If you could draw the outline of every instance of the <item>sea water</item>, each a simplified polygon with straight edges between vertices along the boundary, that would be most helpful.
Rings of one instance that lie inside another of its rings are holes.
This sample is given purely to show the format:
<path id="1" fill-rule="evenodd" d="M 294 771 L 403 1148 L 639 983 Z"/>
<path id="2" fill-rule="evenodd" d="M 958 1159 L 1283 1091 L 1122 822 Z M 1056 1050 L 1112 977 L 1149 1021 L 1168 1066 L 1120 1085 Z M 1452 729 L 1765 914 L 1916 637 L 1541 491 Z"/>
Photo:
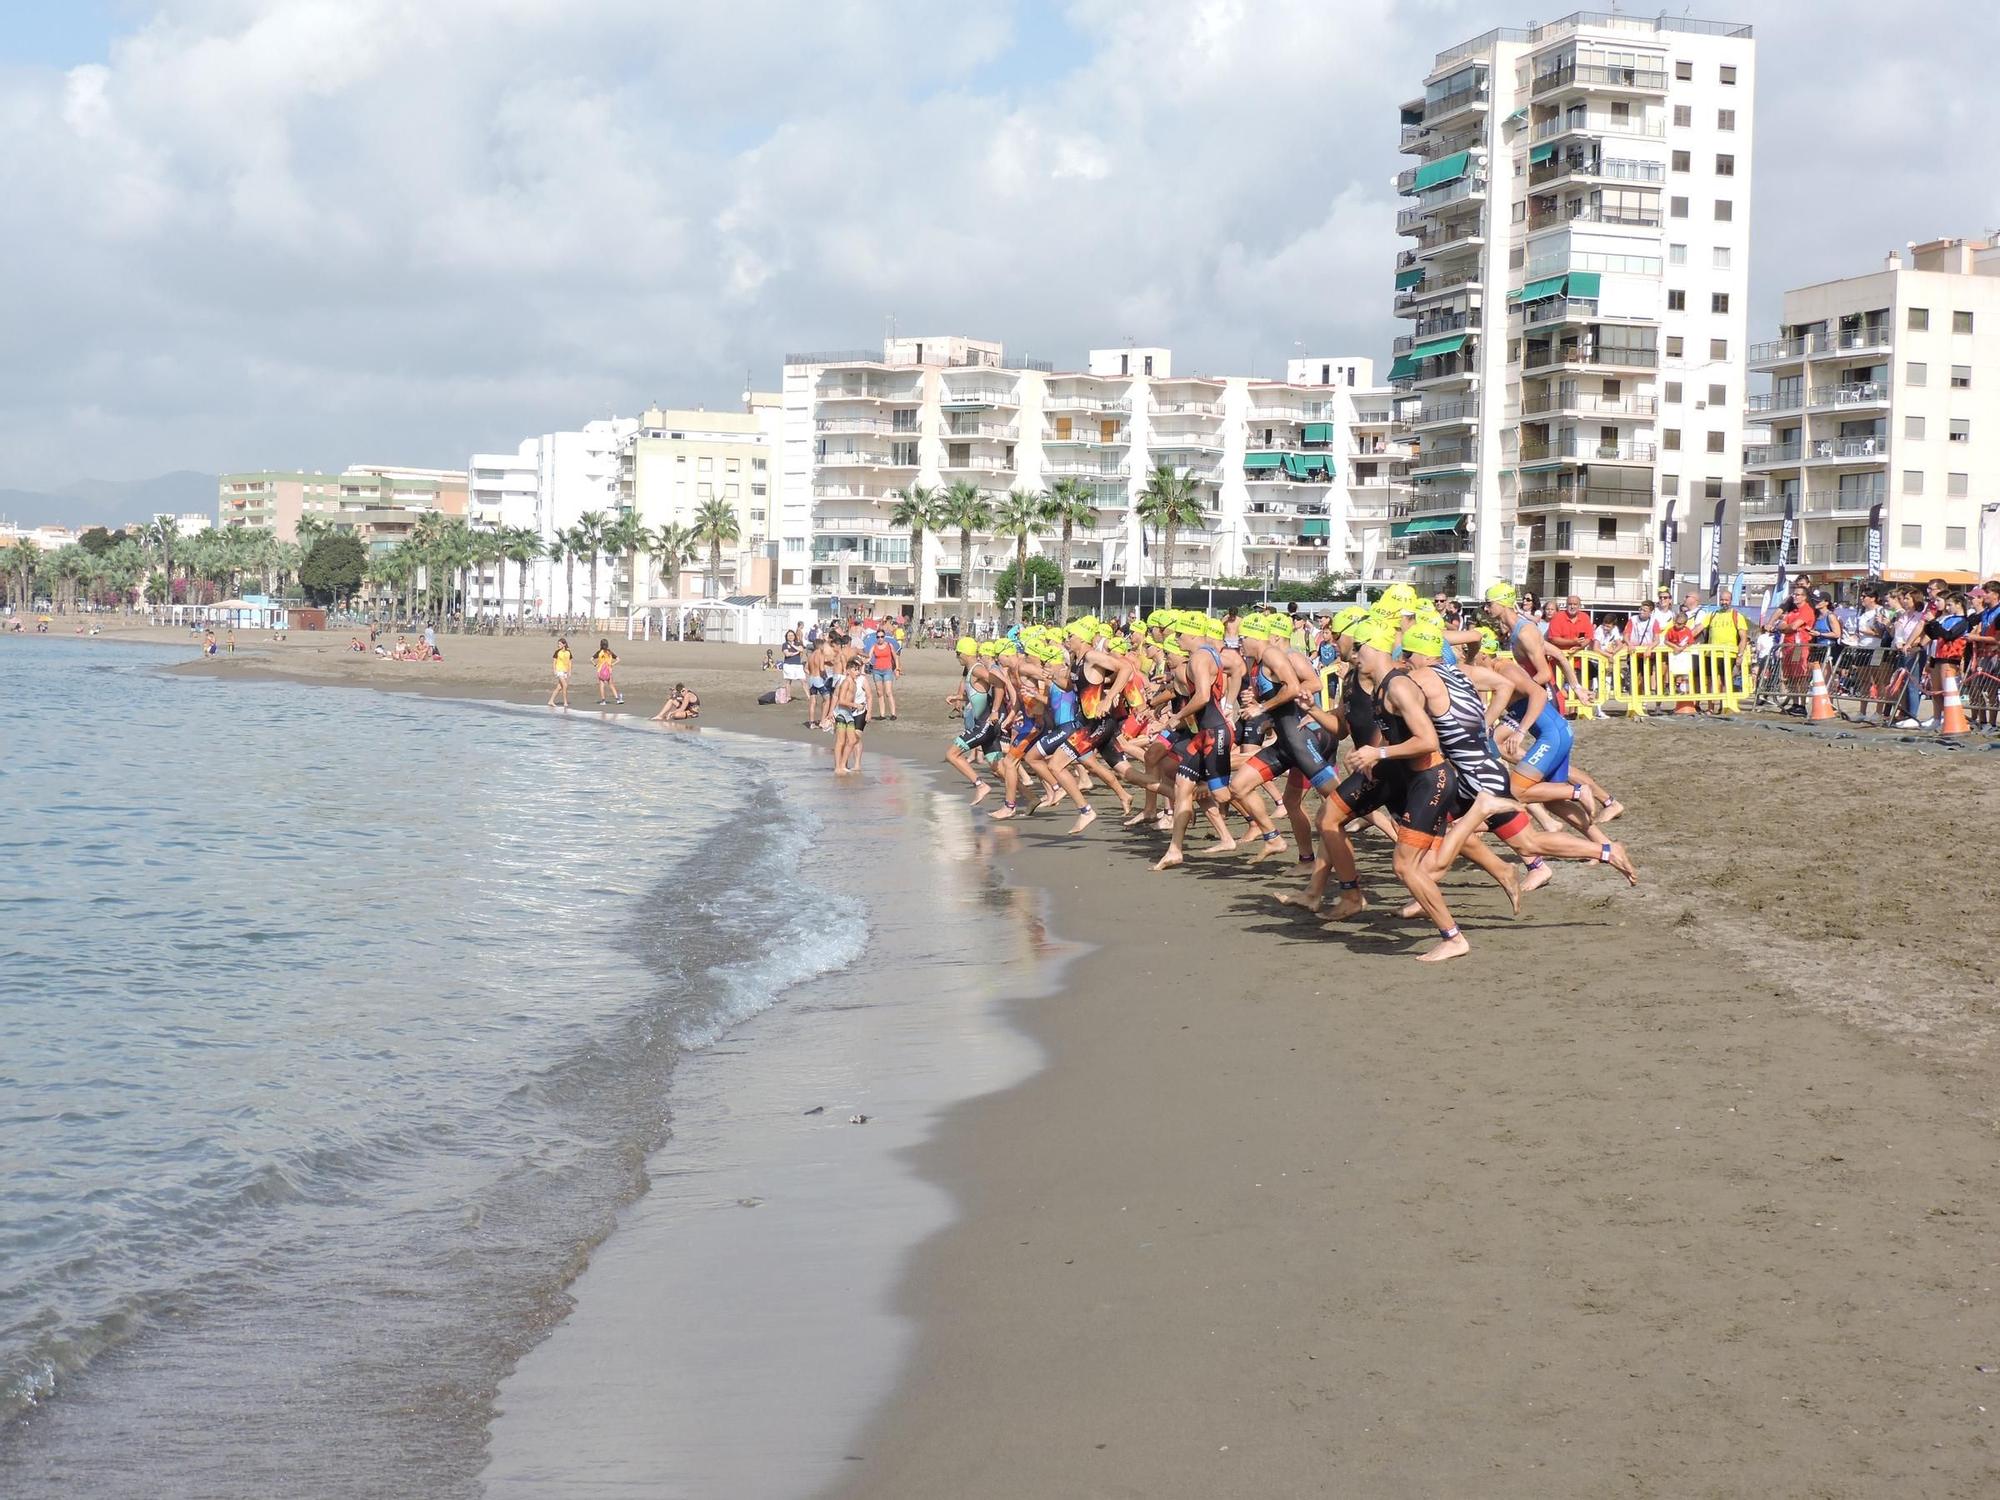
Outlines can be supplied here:
<path id="1" fill-rule="evenodd" d="M 0 1489 L 11 1495 L 474 1494 L 495 1383 L 566 1311 L 565 1288 L 646 1181 L 646 1162 L 667 1136 L 674 1062 L 817 974 L 842 970 L 868 943 L 864 906 L 802 873 L 819 826 L 794 747 L 550 712 L 298 685 L 167 676 L 148 647 L 48 640 L 0 643 Z"/>

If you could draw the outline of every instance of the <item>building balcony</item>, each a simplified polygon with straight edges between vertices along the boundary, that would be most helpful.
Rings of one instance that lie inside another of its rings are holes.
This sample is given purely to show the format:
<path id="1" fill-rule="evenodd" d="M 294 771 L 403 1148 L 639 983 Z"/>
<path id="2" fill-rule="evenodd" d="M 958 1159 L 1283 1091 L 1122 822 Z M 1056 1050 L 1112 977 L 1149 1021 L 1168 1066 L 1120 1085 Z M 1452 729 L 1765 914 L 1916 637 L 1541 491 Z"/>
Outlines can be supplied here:
<path id="1" fill-rule="evenodd" d="M 1124 396 L 1105 396 L 1081 393 L 1069 394 L 1050 392 L 1044 395 L 1042 405 L 1045 411 L 1067 411 L 1099 412 L 1107 414 L 1128 414 L 1131 406 L 1129 398 Z"/>
<path id="2" fill-rule="evenodd" d="M 1667 169 L 1663 163 L 1632 159 L 1604 158 L 1593 152 L 1573 149 L 1530 167 L 1527 180 L 1530 187 L 1561 183 L 1572 178 L 1582 182 L 1606 181 L 1646 183 L 1664 183 Z"/>
<path id="3" fill-rule="evenodd" d="M 944 411 L 972 411 L 1016 408 L 1020 402 L 1014 388 L 997 386 L 968 386 L 960 388 L 946 388 L 940 403 Z"/>
<path id="4" fill-rule="evenodd" d="M 1018 424 L 953 420 L 946 424 L 939 435 L 946 441 L 1015 441 L 1019 436 Z"/>
<path id="5" fill-rule="evenodd" d="M 1658 367 L 1658 349 L 1632 346 L 1557 347 L 1546 345 L 1525 345 L 1523 352 L 1521 369 L 1525 376 L 1544 370 L 1651 369 Z"/>
<path id="6" fill-rule="evenodd" d="M 921 436 L 921 429 L 913 424 L 898 423 L 889 418 L 869 415 L 854 414 L 817 418 L 814 423 L 814 431 L 824 434 L 896 434 L 914 440 Z"/>
<path id="7" fill-rule="evenodd" d="M 1802 392 L 1798 387 L 1787 390 L 1756 394 L 1749 397 L 1745 403 L 1746 414 L 1753 417 L 1766 417 L 1772 414 L 1802 410 Z"/>
<path id="8" fill-rule="evenodd" d="M 1416 252 L 1418 257 L 1425 260 L 1484 244 L 1483 224 L 1479 219 L 1432 227 L 1419 237 Z"/>
<path id="9" fill-rule="evenodd" d="M 1490 89 L 1484 81 L 1477 85 L 1457 90 L 1433 100 L 1426 100 L 1423 109 L 1423 128 L 1427 131 L 1435 131 L 1444 123 L 1470 110 L 1487 108 L 1490 103 Z"/>
<path id="10" fill-rule="evenodd" d="M 1427 431 L 1450 426 L 1470 426 L 1477 422 L 1479 414 L 1479 402 L 1475 400 L 1448 400 L 1424 405 L 1412 420 L 1412 427 L 1418 430 Z"/>
<path id="11" fill-rule="evenodd" d="M 1613 420 L 1646 420 L 1657 414 L 1657 400 L 1650 396 L 1605 396 L 1601 394 L 1559 391 L 1524 397 L 1519 408 L 1523 416 L 1570 414 Z"/>
<path id="12" fill-rule="evenodd" d="M 1820 568 L 1835 567 L 1863 568 L 1868 564 L 1866 542 L 1807 542 L 1803 550 L 1803 566 Z"/>
<path id="13" fill-rule="evenodd" d="M 1150 407 L 1150 414 L 1156 417 L 1174 415 L 1199 418 L 1213 418 L 1222 416 L 1222 405 L 1218 402 L 1191 400 L 1154 401 Z"/>
<path id="14" fill-rule="evenodd" d="M 1426 272 L 1424 279 L 1415 286 L 1399 289 L 1396 294 L 1395 309 L 1399 315 L 1409 315 L 1423 304 L 1436 298 L 1477 288 L 1481 285 L 1481 273 L 1476 263 L 1463 269 L 1440 273 Z"/>
<path id="15" fill-rule="evenodd" d="M 1107 463 L 1095 460 L 1055 459 L 1043 463 L 1042 474 L 1050 478 L 1075 478 L 1091 480 L 1124 482 L 1130 478 L 1131 468 L 1124 463 Z"/>
<path id="16" fill-rule="evenodd" d="M 1519 459 L 1524 462 L 1550 460 L 1594 464 L 1652 464 L 1656 456 L 1655 444 L 1634 442 L 1606 443 L 1572 438 L 1567 440 L 1545 443 L 1524 441 L 1520 446 Z"/>
<path id="17" fill-rule="evenodd" d="M 940 473 L 964 473 L 1009 474 L 1016 472 L 1016 467 L 997 457 L 970 454 L 946 459 L 940 466 Z"/>
<path id="18" fill-rule="evenodd" d="M 1886 488 L 1862 489 L 1813 489 L 1806 492 L 1800 513 L 1807 518 L 1865 516 L 1874 505 L 1888 502 Z"/>
<path id="19" fill-rule="evenodd" d="M 914 469 L 918 466 L 913 456 L 906 462 L 897 461 L 889 453 L 854 450 L 829 451 L 815 458 L 815 467 L 826 469 L 888 468 Z"/>
<path id="20" fill-rule="evenodd" d="M 1077 447 L 1097 449 L 1108 449 L 1128 446 L 1131 440 L 1128 429 L 1121 426 L 1108 437 L 1100 431 L 1077 428 L 1069 432 L 1047 435 L 1042 440 L 1044 447 Z"/>
<path id="21" fill-rule="evenodd" d="M 1533 75 L 1530 86 L 1531 97 L 1538 100 L 1574 91 L 1587 91 L 1626 94 L 1664 95 L 1669 87 L 1666 71 L 1635 67 L 1571 63 Z"/>
<path id="22" fill-rule="evenodd" d="M 1529 547 L 1530 556 L 1567 556 L 1598 559 L 1644 559 L 1652 556 L 1652 543 L 1647 535 L 1637 532 L 1629 532 L 1613 537 L 1603 537 L 1593 533 L 1573 531 L 1566 535 L 1559 529 L 1553 536 L 1531 533 Z"/>
<path id="23" fill-rule="evenodd" d="M 922 397 L 916 388 L 905 385 L 892 386 L 871 382 L 836 381 L 824 383 L 815 390 L 816 401 L 827 401 L 920 404 Z"/>
<path id="24" fill-rule="evenodd" d="M 1886 323 L 1819 332 L 1812 335 L 1809 352 L 1812 357 L 1858 354 L 1887 353 L 1892 347 L 1892 335 Z"/>
<path id="25" fill-rule="evenodd" d="M 1416 204 L 1398 211 L 1396 226 L 1398 233 L 1407 233 L 1429 222 L 1437 215 L 1452 205 L 1472 199 L 1485 199 L 1489 185 L 1483 177 L 1469 176 L 1458 180 L 1447 187 L 1428 190 Z"/>
<path id="26" fill-rule="evenodd" d="M 1657 229 L 1663 224 L 1662 216 L 1658 211 L 1645 209 L 1614 209 L 1601 206 L 1583 205 L 1575 208 L 1560 205 L 1531 211 L 1526 218 L 1526 229 L 1531 234 L 1550 229 L 1563 228 L 1578 224 Z"/>
<path id="27" fill-rule="evenodd" d="M 1224 446 L 1221 434 L 1213 429 L 1182 429 L 1164 430 L 1156 428 L 1149 433 L 1148 447 L 1160 449 L 1188 449 L 1206 452 L 1221 452 Z"/>
<path id="28" fill-rule="evenodd" d="M 1476 466 L 1478 450 L 1474 442 L 1443 442 L 1422 450 L 1412 456 L 1410 465 L 1413 475 L 1448 468 L 1472 468 Z"/>
<path id="29" fill-rule="evenodd" d="M 1649 491 L 1641 491 L 1590 487 L 1578 488 L 1562 486 L 1524 489 L 1516 496 L 1517 511 L 1566 511 L 1584 513 L 1609 513 L 1642 512 L 1650 515 L 1653 508 L 1653 497 Z"/>
<path id="30" fill-rule="evenodd" d="M 1815 410 L 1860 407 L 1887 406 L 1891 400 L 1891 390 L 1888 382 L 1866 381 L 1815 387 L 1809 392 L 1808 405 Z"/>
<path id="31" fill-rule="evenodd" d="M 1538 143 L 1572 134 L 1594 136 L 1615 135 L 1639 138 L 1664 138 L 1665 122 L 1660 119 L 1649 119 L 1643 115 L 1613 116 L 1606 110 L 1593 111 L 1571 108 L 1533 125 L 1532 138 Z"/>
<path id="32" fill-rule="evenodd" d="M 1797 364 L 1805 357 L 1809 340 L 1803 336 L 1793 336 L 1775 340 L 1753 343 L 1748 347 L 1747 358 L 1751 368 L 1766 370 Z"/>
<path id="33" fill-rule="evenodd" d="M 1441 532 L 1409 536 L 1404 543 L 1404 555 L 1414 563 L 1421 561 L 1433 564 L 1471 559 L 1473 553 L 1473 541 L 1470 536 L 1454 532 Z"/>
<path id="34" fill-rule="evenodd" d="M 1783 467 L 1804 464 L 1867 464 L 1886 461 L 1889 454 L 1889 439 L 1885 436 L 1817 438 L 1803 443 L 1772 444 L 1745 448 L 1745 468 Z"/>
<path id="35" fill-rule="evenodd" d="M 1515 303 L 1508 311 L 1522 315 L 1522 328 L 1552 327 L 1572 323 L 1595 323 L 1600 321 L 1599 301 L 1595 298 L 1554 297 L 1540 299 L 1532 303 Z M 1651 324 L 1652 320 L 1618 318 L 1610 320 L 1622 324 Z"/>
<path id="36" fill-rule="evenodd" d="M 1412 492 L 1408 511 L 1412 515 L 1464 514 L 1472 511 L 1475 496 L 1469 491 L 1455 490 L 1431 492 L 1419 489 Z"/>

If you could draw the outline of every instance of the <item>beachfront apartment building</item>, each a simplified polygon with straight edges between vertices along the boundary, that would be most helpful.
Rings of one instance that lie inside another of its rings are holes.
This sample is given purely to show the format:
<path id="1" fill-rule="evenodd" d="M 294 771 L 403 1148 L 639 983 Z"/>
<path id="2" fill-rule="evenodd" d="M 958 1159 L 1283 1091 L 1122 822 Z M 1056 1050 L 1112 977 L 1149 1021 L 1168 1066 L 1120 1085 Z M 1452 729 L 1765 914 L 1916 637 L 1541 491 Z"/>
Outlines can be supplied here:
<path id="1" fill-rule="evenodd" d="M 1765 439 L 1747 451 L 1740 538 L 1742 568 L 1753 591 L 1776 580 L 1788 507 L 1793 517 L 1791 544 L 1781 561 L 1794 573 L 1854 582 L 1876 568 L 1889 580 L 1970 583 L 2000 568 L 2000 237 L 1915 242 L 1871 272 L 1785 292 L 1778 338 L 1750 346 L 1750 369 L 1764 388 L 1748 396 L 1748 415 Z M 1870 558 L 1870 518 L 1879 523 L 1878 555 Z"/>
<path id="2" fill-rule="evenodd" d="M 961 534 L 950 526 L 924 536 L 922 557 L 912 556 L 910 533 L 890 521 L 900 490 L 970 484 L 991 500 L 1070 479 L 1084 486 L 1095 514 L 1071 539 L 1071 587 L 1156 585 L 1163 581 L 1164 547 L 1139 520 L 1138 499 L 1155 465 L 1196 479 L 1202 520 L 1176 537 L 1173 576 L 1182 585 L 1225 578 L 1311 580 L 1327 572 L 1392 577 L 1408 439 L 1397 425 L 1393 393 L 1375 384 L 1373 360 L 1347 357 L 1293 360 L 1285 380 L 1177 374 L 1167 347 L 1092 349 L 1082 370 L 1057 371 L 1051 362 L 1009 357 L 998 342 L 948 335 L 888 338 L 882 349 L 787 355 L 783 386 L 782 480 L 787 497 L 779 527 L 779 602 L 797 609 L 913 607 L 921 578 L 924 601 L 961 615 L 991 610 L 997 575 L 1014 561 L 1015 542 L 982 528 L 973 532 L 969 577 L 961 577 Z M 1030 552 L 1053 554 L 1060 539 L 1051 533 L 1031 540 Z"/>
<path id="3" fill-rule="evenodd" d="M 705 507 L 719 501 L 732 509 L 738 537 L 721 547 L 719 574 L 711 570 L 712 547 L 700 542 L 682 563 L 669 589 L 660 559 L 648 553 L 617 560 L 613 604 L 620 612 L 644 604 L 692 603 L 704 599 L 776 598 L 782 487 L 778 460 L 782 423 L 782 399 L 777 393 L 745 392 L 741 412 L 648 408 L 620 451 L 619 504 L 655 533 L 670 525 L 691 532 Z M 637 580 L 626 570 L 636 561 Z"/>
<path id="4" fill-rule="evenodd" d="M 467 485 L 465 471 L 354 464 L 339 474 L 305 471 L 262 471 L 225 474 L 218 479 L 217 526 L 225 529 L 266 528 L 281 542 L 298 541 L 300 520 L 310 517 L 336 530 L 353 532 L 373 551 L 385 550 L 408 535 L 419 513 L 430 511 L 462 516 L 467 510 Z"/>
<path id="5" fill-rule="evenodd" d="M 1399 175 L 1398 231 L 1409 238 L 1394 268 L 1394 310 L 1414 324 L 1395 344 L 1391 384 L 1420 398 L 1411 475 L 1411 564 L 1417 589 L 1471 594 L 1495 578 L 1511 578 L 1548 597 L 1576 593 L 1593 607 L 1637 604 L 1663 570 L 1662 528 L 1710 518 L 1717 500 L 1735 507 L 1741 483 L 1755 45 L 1749 27 L 1674 17 L 1582 12 L 1531 29 L 1496 29 L 1438 54 L 1419 94 L 1400 107 L 1400 147 L 1416 161 Z M 1681 547 L 1676 571 L 1693 571 L 1694 546 Z"/>
<path id="6" fill-rule="evenodd" d="M 589 568 L 549 558 L 546 550 L 586 514 L 616 516 L 620 505 L 621 455 L 640 426 L 638 419 L 614 417 L 586 422 L 581 429 L 526 437 L 512 453 L 475 453 L 468 459 L 470 521 L 481 530 L 523 529 L 534 533 L 545 552 L 528 565 L 525 612 L 531 617 L 571 614 L 599 617 L 611 614 L 612 571 L 600 563 L 597 599 L 589 600 Z M 522 612 L 520 567 L 511 563 L 484 566 L 470 586 L 474 611 L 516 616 Z"/>
<path id="7" fill-rule="evenodd" d="M 271 530 L 280 542 L 295 542 L 298 538 L 298 523 L 305 510 L 306 499 L 339 495 L 339 474 L 304 471 L 257 471 L 225 474 L 219 477 L 216 526 L 226 529 L 258 528 Z"/>

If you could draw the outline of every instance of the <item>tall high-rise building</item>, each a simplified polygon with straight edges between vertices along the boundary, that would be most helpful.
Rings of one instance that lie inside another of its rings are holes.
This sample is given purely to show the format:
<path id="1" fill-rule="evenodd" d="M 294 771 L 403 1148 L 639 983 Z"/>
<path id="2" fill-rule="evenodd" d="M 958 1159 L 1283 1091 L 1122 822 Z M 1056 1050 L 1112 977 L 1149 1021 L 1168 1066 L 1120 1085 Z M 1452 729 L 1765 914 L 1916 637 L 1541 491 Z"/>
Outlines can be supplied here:
<path id="1" fill-rule="evenodd" d="M 1544 596 L 1579 595 L 1587 605 L 1617 608 L 1648 598 L 1667 565 L 1660 538 L 1670 517 L 1682 537 L 1674 571 L 1693 573 L 1696 524 L 1740 492 L 1755 44 L 1747 25 L 1583 12 L 1527 30 L 1497 29 L 1440 53 L 1420 95 L 1401 107 L 1401 149 L 1418 159 L 1397 181 L 1410 200 L 1397 225 L 1413 242 L 1397 259 L 1394 306 L 1415 328 L 1397 341 L 1391 383 L 1421 396 L 1412 479 L 1412 563 L 1420 593 L 1453 584 L 1465 594 L 1496 578 L 1515 577 Z"/>
<path id="2" fill-rule="evenodd" d="M 1163 537 L 1143 522 L 1138 505 L 1150 474 L 1162 464 L 1195 482 L 1201 521 L 1176 533 L 1171 569 L 1177 585 L 1235 580 L 1308 581 L 1325 574 L 1389 577 L 1403 548 L 1389 533 L 1401 510 L 1408 440 L 1395 426 L 1394 392 L 1376 383 L 1373 360 L 1343 356 L 1294 359 L 1283 380 L 1179 374 L 1166 347 L 1092 349 L 1082 369 L 1057 372 L 1049 362 L 1010 358 L 997 342 L 947 336 L 889 339 L 879 357 L 871 351 L 788 356 L 785 373 L 783 483 L 810 505 L 788 506 L 780 540 L 780 600 L 795 607 L 860 604 L 895 608 L 913 605 L 920 577 L 925 601 L 959 614 L 991 608 L 997 575 L 1013 561 L 1015 543 L 985 527 L 973 531 L 969 579 L 961 576 L 963 547 L 957 527 L 927 533 L 918 558 L 908 530 L 891 522 L 900 490 L 968 485 L 993 502 L 1012 491 L 1043 492 L 1064 479 L 1082 486 L 1094 510 L 1089 524 L 1071 528 L 1071 587 L 1157 585 L 1168 567 Z M 1054 532 L 1031 540 L 1030 552 L 1053 554 L 1061 543 Z"/>
<path id="3" fill-rule="evenodd" d="M 621 455 L 640 425 L 636 419 L 615 417 L 587 422 L 581 430 L 545 434 L 523 440 L 514 453 L 473 454 L 469 462 L 471 524 L 481 529 L 528 530 L 546 547 L 587 513 L 616 514 L 620 506 Z M 599 568 L 598 598 L 588 599 L 588 572 L 541 555 L 526 569 L 525 598 L 520 566 L 488 564 L 475 570 L 471 583 L 474 609 L 512 616 L 544 617 L 561 613 L 598 617 L 612 614 L 613 569 Z"/>
<path id="4" fill-rule="evenodd" d="M 1765 429 L 1765 442 L 1747 449 L 1740 564 L 1752 589 L 1775 580 L 1788 507 L 1795 519 L 1786 566 L 1819 579 L 1857 581 L 1875 567 L 1889 580 L 1971 582 L 2000 569 L 2000 238 L 1913 243 L 1878 271 L 1785 292 L 1779 339 L 1750 346 L 1750 367 L 1769 384 L 1747 400 L 1750 420 Z M 1870 557 L 1870 516 L 1879 520 L 1878 555 Z"/>

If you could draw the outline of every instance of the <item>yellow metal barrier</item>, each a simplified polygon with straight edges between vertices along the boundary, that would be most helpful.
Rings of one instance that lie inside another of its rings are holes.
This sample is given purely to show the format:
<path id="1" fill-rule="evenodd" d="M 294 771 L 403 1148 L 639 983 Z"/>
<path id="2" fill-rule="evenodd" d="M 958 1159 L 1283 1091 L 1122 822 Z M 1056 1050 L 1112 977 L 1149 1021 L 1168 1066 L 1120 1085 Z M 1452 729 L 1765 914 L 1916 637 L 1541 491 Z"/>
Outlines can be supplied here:
<path id="1" fill-rule="evenodd" d="M 1598 706 L 1604 703 L 1608 696 L 1614 696 L 1617 683 L 1616 671 L 1612 660 L 1594 649 L 1569 652 L 1567 656 L 1574 673 L 1577 687 L 1588 696 L 1589 702 L 1574 693 L 1567 700 L 1573 717 L 1580 719 L 1595 719 L 1598 715 Z"/>
<path id="2" fill-rule="evenodd" d="M 1623 703 L 1627 717 L 1641 717 L 1651 708 L 1662 706 L 1705 705 L 1730 714 L 1740 712 L 1740 694 L 1736 671 L 1738 653 L 1729 647 L 1694 646 L 1681 653 L 1664 648 L 1632 649 L 1608 660 L 1614 680 L 1602 698 Z M 1672 658 L 1685 655 L 1687 671 L 1677 674 L 1672 668 Z M 1686 682 L 1685 689 L 1676 684 L 1682 677 Z"/>

